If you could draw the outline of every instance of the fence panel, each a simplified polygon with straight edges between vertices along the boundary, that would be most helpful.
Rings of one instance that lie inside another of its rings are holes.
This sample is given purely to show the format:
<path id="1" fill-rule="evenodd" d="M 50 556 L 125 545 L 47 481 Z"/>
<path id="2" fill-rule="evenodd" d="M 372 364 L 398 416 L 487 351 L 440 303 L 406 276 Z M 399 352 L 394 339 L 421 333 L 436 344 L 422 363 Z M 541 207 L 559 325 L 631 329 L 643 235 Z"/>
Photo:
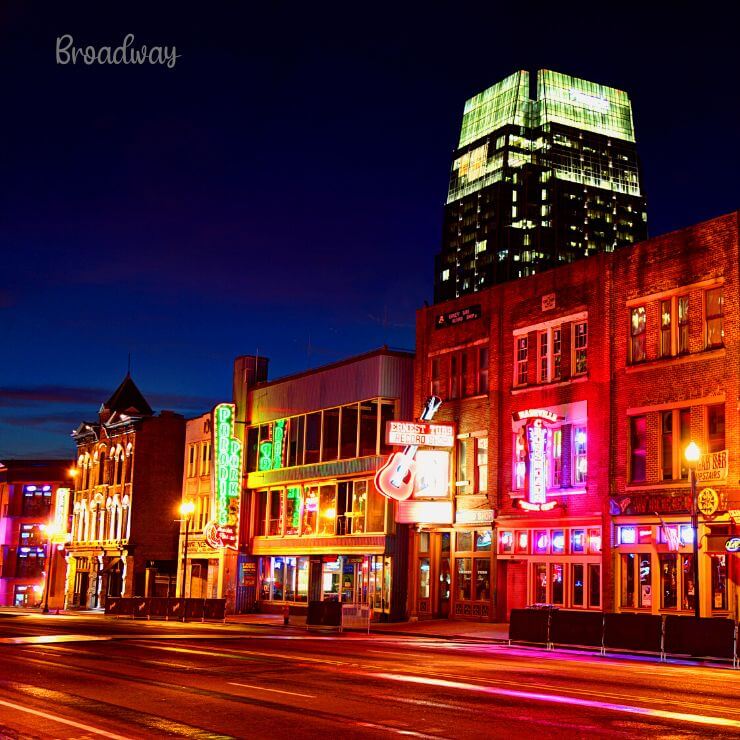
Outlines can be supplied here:
<path id="1" fill-rule="evenodd" d="M 553 644 L 594 647 L 601 647 L 603 640 L 603 612 L 558 610 L 551 613 L 549 642 Z"/>
<path id="2" fill-rule="evenodd" d="M 509 641 L 545 644 L 549 642 L 550 609 L 512 609 L 510 615 Z"/>
<path id="3" fill-rule="evenodd" d="M 605 613 L 604 618 L 604 648 L 609 649 L 639 652 L 662 653 L 663 619 L 661 615 L 626 613 Z"/>
<path id="4" fill-rule="evenodd" d="M 688 616 L 669 615 L 665 616 L 665 653 L 670 654 L 689 655 L 693 657 L 706 657 L 733 660 L 735 656 L 735 635 L 736 625 L 734 621 L 726 618 L 698 618 Z"/>

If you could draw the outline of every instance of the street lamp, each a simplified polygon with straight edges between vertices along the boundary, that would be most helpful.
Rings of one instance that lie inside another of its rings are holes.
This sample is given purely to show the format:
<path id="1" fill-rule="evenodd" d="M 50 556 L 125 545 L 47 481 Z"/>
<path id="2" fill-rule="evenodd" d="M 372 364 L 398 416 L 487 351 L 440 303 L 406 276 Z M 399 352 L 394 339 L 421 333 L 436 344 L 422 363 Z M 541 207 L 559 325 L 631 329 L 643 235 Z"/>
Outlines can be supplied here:
<path id="1" fill-rule="evenodd" d="M 184 502 L 180 505 L 179 512 L 181 516 L 181 521 L 185 521 L 185 533 L 182 563 L 182 575 L 181 598 L 186 598 L 187 560 L 188 543 L 190 519 L 195 509 L 193 501 L 189 500 Z"/>
<path id="2" fill-rule="evenodd" d="M 701 456 L 701 450 L 695 442 L 691 441 L 686 448 L 684 454 L 690 470 L 691 496 L 691 526 L 693 534 L 693 568 L 694 590 L 694 609 L 696 618 L 700 617 L 698 544 L 698 510 L 697 493 L 696 466 Z"/>
<path id="3" fill-rule="evenodd" d="M 57 527 L 53 524 L 41 524 L 41 530 L 47 535 L 47 556 L 48 562 L 44 595 L 44 603 L 42 613 L 47 615 L 49 612 L 48 601 L 49 597 L 50 585 L 53 575 L 53 546 L 52 539 L 57 533 Z"/>

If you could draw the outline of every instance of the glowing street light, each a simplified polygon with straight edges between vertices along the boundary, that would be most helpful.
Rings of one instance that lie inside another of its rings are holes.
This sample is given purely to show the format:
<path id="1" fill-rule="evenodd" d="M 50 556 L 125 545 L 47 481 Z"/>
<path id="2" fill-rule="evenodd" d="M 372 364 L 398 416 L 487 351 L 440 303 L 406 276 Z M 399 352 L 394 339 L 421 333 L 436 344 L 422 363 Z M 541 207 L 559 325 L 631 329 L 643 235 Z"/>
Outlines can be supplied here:
<path id="1" fill-rule="evenodd" d="M 687 446 L 684 452 L 685 458 L 689 466 L 690 473 L 691 495 L 691 526 L 693 534 L 693 569 L 694 591 L 694 609 L 696 618 L 700 617 L 698 543 L 698 512 L 697 491 L 696 466 L 701 457 L 701 451 L 698 445 L 692 440 Z"/>
<path id="2" fill-rule="evenodd" d="M 185 533 L 182 562 L 182 575 L 181 598 L 186 598 L 187 560 L 188 543 L 190 520 L 195 510 L 195 503 L 191 500 L 187 500 L 182 502 L 179 508 L 181 518 L 180 522 L 185 521 Z"/>

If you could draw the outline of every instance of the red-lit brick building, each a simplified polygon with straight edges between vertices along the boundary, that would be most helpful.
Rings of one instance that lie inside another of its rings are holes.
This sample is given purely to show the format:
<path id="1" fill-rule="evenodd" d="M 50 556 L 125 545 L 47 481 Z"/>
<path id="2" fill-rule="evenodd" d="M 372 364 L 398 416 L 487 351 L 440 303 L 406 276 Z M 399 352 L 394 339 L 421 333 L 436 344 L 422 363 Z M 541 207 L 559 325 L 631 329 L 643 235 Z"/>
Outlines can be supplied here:
<path id="1" fill-rule="evenodd" d="M 174 596 L 179 524 L 176 520 L 181 499 L 185 421 L 182 416 L 170 411 L 163 411 L 156 415 L 128 374 L 113 394 L 101 407 L 96 421 L 82 422 L 73 435 L 77 448 L 77 470 L 67 562 L 66 602 L 69 607 L 103 608 L 106 596 Z"/>
<path id="2" fill-rule="evenodd" d="M 70 474 L 71 460 L 8 460 L 0 464 L 0 606 L 34 607 L 41 604 L 45 598 L 46 578 L 49 573 L 49 552 L 51 548 L 54 562 L 47 602 L 51 608 L 61 608 L 63 604 L 63 590 L 65 566 L 62 552 L 70 508 L 70 492 L 73 482 Z"/>
<path id="3" fill-rule="evenodd" d="M 445 400 L 436 418 L 456 424 L 456 445 L 450 453 L 450 485 L 446 501 L 418 498 L 405 522 L 416 523 L 410 554 L 410 615 L 505 619 L 511 609 L 541 602 L 564 608 L 677 612 L 693 610 L 689 516 L 691 497 L 684 448 L 692 439 L 700 446 L 698 497 L 706 514 L 699 517 L 701 613 L 737 615 L 737 557 L 724 549 L 740 518 L 738 398 L 740 390 L 740 308 L 738 304 L 738 213 L 733 213 L 687 229 L 418 311 L 415 408 L 431 393 Z"/>

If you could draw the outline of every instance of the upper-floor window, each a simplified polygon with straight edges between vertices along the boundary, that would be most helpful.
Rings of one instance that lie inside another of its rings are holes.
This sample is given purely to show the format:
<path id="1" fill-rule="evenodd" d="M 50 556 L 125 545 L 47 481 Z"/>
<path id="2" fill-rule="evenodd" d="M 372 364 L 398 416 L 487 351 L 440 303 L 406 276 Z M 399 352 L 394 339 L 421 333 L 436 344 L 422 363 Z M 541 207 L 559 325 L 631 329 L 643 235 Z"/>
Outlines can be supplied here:
<path id="1" fill-rule="evenodd" d="M 50 484 L 40 485 L 34 485 L 32 484 L 23 486 L 23 493 L 22 516 L 37 516 L 42 520 L 47 520 L 51 507 L 52 492 Z"/>
<path id="2" fill-rule="evenodd" d="M 707 452 L 712 453 L 721 451 L 725 449 L 725 411 L 724 404 L 707 405 Z"/>
<path id="3" fill-rule="evenodd" d="M 643 362 L 646 358 L 646 311 L 644 306 L 631 308 L 630 325 L 630 359 L 632 363 Z"/>
<path id="4" fill-rule="evenodd" d="M 550 350 L 549 333 L 548 331 L 543 331 L 539 333 L 538 346 L 538 379 L 541 383 L 549 381 Z"/>
<path id="5" fill-rule="evenodd" d="M 689 333 L 688 329 L 689 313 L 689 295 L 680 296 L 676 299 L 677 307 L 677 320 L 678 325 L 677 334 L 677 354 L 684 354 L 689 352 Z"/>
<path id="6" fill-rule="evenodd" d="M 477 391 L 480 394 L 487 393 L 489 389 L 489 354 L 488 347 L 479 347 L 478 352 L 478 368 Z"/>
<path id="7" fill-rule="evenodd" d="M 458 353 L 453 353 L 450 358 L 450 373 L 449 396 L 450 399 L 455 399 L 459 398 L 461 381 L 460 376 L 460 363 Z"/>
<path id="8" fill-rule="evenodd" d="M 635 482 L 644 482 L 646 479 L 646 460 L 647 430 L 646 417 L 642 415 L 638 416 L 630 417 L 629 421 L 630 429 L 630 469 L 629 473 L 630 481 Z"/>
<path id="9" fill-rule="evenodd" d="M 517 385 L 525 385 L 528 381 L 528 336 L 521 336 L 516 338 L 516 365 L 515 376 Z"/>
<path id="10" fill-rule="evenodd" d="M 660 301 L 660 357 L 667 357 L 673 354 L 672 340 L 673 334 L 673 321 L 672 300 L 670 299 Z"/>
<path id="11" fill-rule="evenodd" d="M 588 327 L 587 321 L 574 323 L 573 360 L 574 358 L 573 375 L 583 374 L 587 372 Z"/>
<path id="12" fill-rule="evenodd" d="M 573 426 L 573 482 L 575 485 L 584 484 L 587 478 L 587 434 L 586 427 L 582 425 Z"/>
<path id="13" fill-rule="evenodd" d="M 442 397 L 441 366 L 441 358 L 436 357 L 431 359 L 431 370 L 430 374 L 431 378 L 431 394 L 438 397 Z"/>
<path id="14" fill-rule="evenodd" d="M 724 305 L 723 289 L 721 286 L 706 291 L 705 296 L 706 338 L 706 348 L 721 347 L 724 342 L 724 332 L 723 327 Z"/>
<path id="15" fill-rule="evenodd" d="M 663 480 L 686 478 L 688 474 L 684 453 L 691 436 L 691 412 L 689 407 L 681 409 L 670 409 L 661 412 L 661 471 Z"/>
<path id="16" fill-rule="evenodd" d="M 477 492 L 483 493 L 488 490 L 488 437 L 475 437 L 476 451 L 476 484 Z"/>
<path id="17" fill-rule="evenodd" d="M 187 477 L 190 478 L 195 476 L 196 466 L 197 445 L 191 444 L 188 451 L 188 468 Z"/>
<path id="18" fill-rule="evenodd" d="M 587 428 L 585 423 L 577 424 L 562 424 L 558 426 L 545 425 L 545 453 L 546 457 L 544 475 L 548 489 L 567 488 L 586 485 L 587 479 Z M 523 425 L 514 432 L 513 451 L 513 483 L 514 489 L 524 490 L 527 477 L 528 451 L 527 426 Z M 567 458 L 564 465 L 563 455 L 564 445 Z"/>
<path id="19" fill-rule="evenodd" d="M 204 476 L 210 474 L 211 450 L 211 442 L 203 442 L 201 446 L 200 476 Z"/>

